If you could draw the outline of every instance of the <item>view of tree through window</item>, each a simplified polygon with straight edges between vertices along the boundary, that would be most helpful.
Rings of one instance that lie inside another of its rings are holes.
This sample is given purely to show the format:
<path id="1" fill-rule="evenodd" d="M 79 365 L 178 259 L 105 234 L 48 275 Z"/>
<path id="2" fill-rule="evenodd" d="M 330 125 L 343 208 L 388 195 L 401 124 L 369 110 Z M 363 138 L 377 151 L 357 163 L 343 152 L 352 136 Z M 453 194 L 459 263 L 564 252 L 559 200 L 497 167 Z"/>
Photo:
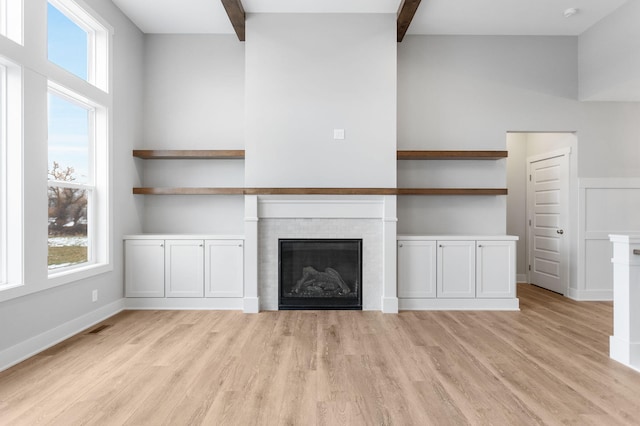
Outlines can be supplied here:
<path id="1" fill-rule="evenodd" d="M 70 92 L 60 93 L 54 90 L 49 92 L 48 103 L 48 260 L 49 269 L 55 269 L 88 262 L 91 260 L 91 218 L 92 200 L 95 190 L 95 180 L 93 163 L 95 110 L 80 101 Z M 48 33 L 48 59 L 63 68 L 84 80 L 88 80 L 90 50 L 89 42 L 93 34 L 83 22 L 75 17 L 64 2 L 50 0 L 47 11 Z"/>
<path id="2" fill-rule="evenodd" d="M 49 93 L 49 101 L 48 180 L 48 262 L 50 269 L 87 262 L 90 256 L 88 251 L 90 198 L 93 187 L 91 160 L 92 139 L 91 134 L 93 110 L 53 93 Z"/>

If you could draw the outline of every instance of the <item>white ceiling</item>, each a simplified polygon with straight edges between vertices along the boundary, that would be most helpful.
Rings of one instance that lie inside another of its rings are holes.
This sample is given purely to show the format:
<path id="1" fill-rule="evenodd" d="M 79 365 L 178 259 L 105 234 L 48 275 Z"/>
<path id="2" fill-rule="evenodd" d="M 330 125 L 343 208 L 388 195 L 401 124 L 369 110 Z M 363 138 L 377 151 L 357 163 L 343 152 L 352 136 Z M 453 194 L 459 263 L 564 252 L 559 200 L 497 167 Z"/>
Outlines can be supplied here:
<path id="1" fill-rule="evenodd" d="M 408 34 L 524 35 L 579 35 L 594 24 L 611 13 L 629 0 L 423 0 L 409 29 Z M 112 0 L 144 33 L 212 33 L 233 34 L 233 30 L 220 0 Z M 396 13 L 401 0 L 241 0 L 246 13 Z M 564 10 L 571 7 L 578 8 L 580 12 L 568 19 L 563 16 Z"/>

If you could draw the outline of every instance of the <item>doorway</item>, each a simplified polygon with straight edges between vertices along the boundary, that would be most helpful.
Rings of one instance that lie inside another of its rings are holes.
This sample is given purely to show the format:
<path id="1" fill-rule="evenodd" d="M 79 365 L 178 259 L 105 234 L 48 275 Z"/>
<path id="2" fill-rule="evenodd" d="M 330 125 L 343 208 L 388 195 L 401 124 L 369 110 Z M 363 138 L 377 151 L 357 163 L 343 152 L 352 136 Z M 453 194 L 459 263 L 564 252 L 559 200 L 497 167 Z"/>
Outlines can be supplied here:
<path id="1" fill-rule="evenodd" d="M 507 177 L 509 193 L 507 200 L 507 233 L 519 237 L 517 252 L 517 281 L 536 285 L 564 295 L 568 292 L 570 277 L 571 239 L 575 232 L 574 226 L 569 219 L 572 215 L 571 200 L 571 189 L 574 184 L 577 143 L 576 135 L 572 132 L 557 133 L 541 132 L 513 132 L 507 134 L 507 148 L 509 152 L 507 167 Z"/>

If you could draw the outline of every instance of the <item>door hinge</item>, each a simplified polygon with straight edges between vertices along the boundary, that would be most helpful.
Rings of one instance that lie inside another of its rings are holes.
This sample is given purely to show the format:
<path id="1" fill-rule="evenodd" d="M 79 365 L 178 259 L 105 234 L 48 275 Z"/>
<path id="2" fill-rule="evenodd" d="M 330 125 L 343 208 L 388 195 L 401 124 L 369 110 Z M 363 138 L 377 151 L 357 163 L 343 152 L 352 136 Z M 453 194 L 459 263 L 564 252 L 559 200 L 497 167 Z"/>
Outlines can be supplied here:
<path id="1" fill-rule="evenodd" d="M 530 173 L 529 177 L 529 181 L 532 181 L 532 176 Z"/>
<path id="2" fill-rule="evenodd" d="M 528 265 L 528 270 L 531 271 L 531 265 Z"/>
<path id="3" fill-rule="evenodd" d="M 529 221 L 529 226 L 531 226 L 532 222 L 530 218 L 529 220 L 528 223 Z"/>

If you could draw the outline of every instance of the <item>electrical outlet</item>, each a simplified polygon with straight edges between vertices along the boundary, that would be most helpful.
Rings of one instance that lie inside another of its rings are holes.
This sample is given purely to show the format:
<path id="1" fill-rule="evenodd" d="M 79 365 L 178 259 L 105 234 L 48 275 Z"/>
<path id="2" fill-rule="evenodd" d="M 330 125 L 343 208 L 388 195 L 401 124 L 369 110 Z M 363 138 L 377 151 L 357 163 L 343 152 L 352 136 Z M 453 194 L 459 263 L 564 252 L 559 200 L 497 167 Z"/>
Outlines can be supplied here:
<path id="1" fill-rule="evenodd" d="M 97 302 L 98 298 L 98 290 L 96 289 L 92 291 L 92 302 Z"/>
<path id="2" fill-rule="evenodd" d="M 334 129 L 334 140 L 344 140 L 345 138 L 345 130 L 343 129 Z"/>

